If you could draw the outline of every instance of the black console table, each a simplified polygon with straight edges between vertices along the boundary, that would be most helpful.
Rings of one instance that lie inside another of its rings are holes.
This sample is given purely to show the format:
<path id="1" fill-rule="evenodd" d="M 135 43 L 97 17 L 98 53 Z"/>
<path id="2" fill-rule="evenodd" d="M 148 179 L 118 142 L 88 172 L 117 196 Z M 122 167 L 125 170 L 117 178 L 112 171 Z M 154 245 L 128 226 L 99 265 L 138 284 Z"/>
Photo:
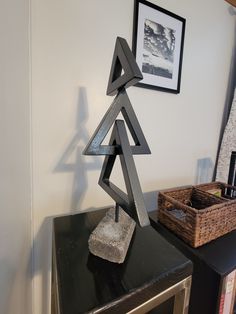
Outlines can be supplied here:
<path id="1" fill-rule="evenodd" d="M 236 279 L 236 230 L 198 248 L 192 248 L 171 231 L 157 221 L 157 211 L 150 212 L 151 224 L 157 231 L 157 232 L 177 248 L 188 258 L 192 260 L 194 267 L 192 278 L 192 285 L 189 309 L 189 314 L 200 314 L 228 313 L 226 314 L 236 313 L 236 303 L 233 309 L 233 305 L 235 301 Z M 224 290 L 228 274 L 233 274 L 235 279 L 231 281 L 230 286 L 232 298 L 230 309 L 223 310 L 222 295 L 224 298 Z"/>
<path id="2" fill-rule="evenodd" d="M 97 224 L 104 215 L 106 210 L 102 211 L 78 214 L 55 218 L 53 225 L 53 244 L 52 291 L 52 313 L 61 314 L 100 313 L 116 313 L 120 314 L 127 313 L 175 313 L 187 313 L 189 296 L 191 283 L 192 263 L 181 253 L 171 245 L 150 226 L 142 228 L 136 227 L 126 259 L 123 264 L 117 264 L 106 261 L 92 255 L 88 250 L 88 237 Z"/>

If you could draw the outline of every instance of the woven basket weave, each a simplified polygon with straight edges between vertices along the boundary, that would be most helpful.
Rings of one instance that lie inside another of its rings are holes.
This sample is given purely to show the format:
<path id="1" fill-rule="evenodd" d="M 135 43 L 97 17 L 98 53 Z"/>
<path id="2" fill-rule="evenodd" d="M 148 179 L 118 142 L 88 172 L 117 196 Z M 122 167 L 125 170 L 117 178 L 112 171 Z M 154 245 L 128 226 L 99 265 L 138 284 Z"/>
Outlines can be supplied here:
<path id="1" fill-rule="evenodd" d="M 235 199 L 236 199 L 236 186 L 232 186 L 224 183 L 222 182 L 217 182 L 218 181 L 209 183 L 197 185 L 195 187 L 199 189 L 210 193 L 212 191 L 216 190 L 220 190 L 221 196 L 222 197 L 230 200 Z"/>
<path id="2" fill-rule="evenodd" d="M 190 186 L 183 188 L 177 188 L 160 192 L 158 198 L 158 218 L 160 222 L 170 229 L 186 242 L 193 247 L 197 247 L 209 242 L 235 229 L 236 229 L 236 200 L 229 200 L 213 195 L 195 187 Z"/>

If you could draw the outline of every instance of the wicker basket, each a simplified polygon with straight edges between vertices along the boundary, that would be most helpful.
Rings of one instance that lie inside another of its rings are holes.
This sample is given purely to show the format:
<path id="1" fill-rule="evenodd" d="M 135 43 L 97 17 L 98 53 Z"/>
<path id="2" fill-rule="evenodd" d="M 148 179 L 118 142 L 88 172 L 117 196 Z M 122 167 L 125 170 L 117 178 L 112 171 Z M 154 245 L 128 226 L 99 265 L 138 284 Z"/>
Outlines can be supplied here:
<path id="1" fill-rule="evenodd" d="M 230 200 L 235 199 L 236 199 L 236 186 L 232 186 L 221 182 L 210 182 L 212 183 L 208 183 L 194 186 L 197 188 L 207 192 Z"/>
<path id="2" fill-rule="evenodd" d="M 201 189 L 190 186 L 191 187 L 177 188 L 160 192 L 158 198 L 158 218 L 160 222 L 170 229 L 185 241 L 193 247 L 198 247 L 231 231 L 236 229 L 236 200 L 229 201 L 220 197 L 213 195 L 201 190 Z"/>

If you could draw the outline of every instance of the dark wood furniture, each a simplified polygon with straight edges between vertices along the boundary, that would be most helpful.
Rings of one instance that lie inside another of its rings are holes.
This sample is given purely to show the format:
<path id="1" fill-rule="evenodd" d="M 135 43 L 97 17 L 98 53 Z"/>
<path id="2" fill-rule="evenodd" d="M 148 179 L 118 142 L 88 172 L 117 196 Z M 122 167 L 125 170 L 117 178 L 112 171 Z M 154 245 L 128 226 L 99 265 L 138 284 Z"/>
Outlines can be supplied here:
<path id="1" fill-rule="evenodd" d="M 171 245 L 150 226 L 142 228 L 136 227 L 126 259 L 123 264 L 115 264 L 94 256 L 88 252 L 88 237 L 97 224 L 104 215 L 105 210 L 55 218 L 53 224 L 53 256 L 52 279 L 52 313 L 63 314 L 96 313 L 166 313 L 187 313 L 189 296 L 191 283 L 192 263 L 181 253 Z"/>
<path id="2" fill-rule="evenodd" d="M 194 268 L 192 279 L 191 298 L 190 296 L 189 313 L 192 314 L 208 314 L 221 313 L 220 302 L 221 300 L 222 290 L 226 276 L 231 273 L 236 269 L 236 230 L 225 235 L 213 241 L 198 248 L 192 248 L 171 231 L 161 224 L 157 222 L 157 211 L 150 212 L 151 224 L 157 231 L 162 236 L 177 248 L 188 258 L 193 262 Z"/>

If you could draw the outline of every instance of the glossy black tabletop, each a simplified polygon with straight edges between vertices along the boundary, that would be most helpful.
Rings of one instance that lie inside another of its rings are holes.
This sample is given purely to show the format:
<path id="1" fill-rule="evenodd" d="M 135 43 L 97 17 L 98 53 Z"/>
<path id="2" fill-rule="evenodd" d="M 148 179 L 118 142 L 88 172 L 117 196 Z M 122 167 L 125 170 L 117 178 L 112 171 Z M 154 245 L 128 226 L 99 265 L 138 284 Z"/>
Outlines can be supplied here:
<path id="1" fill-rule="evenodd" d="M 58 278 L 58 285 L 60 304 L 62 314 L 74 314 L 90 312 L 95 309 L 99 309 L 108 307 L 113 303 L 125 302 L 126 299 L 130 302 L 136 305 L 137 301 L 146 301 L 148 296 L 151 297 L 189 276 L 192 272 L 192 264 L 189 260 L 170 244 L 150 226 L 142 228 L 136 227 L 124 264 L 115 264 L 94 256 L 88 251 L 88 238 L 91 232 L 105 214 L 105 210 L 100 210 L 95 212 L 59 217 L 54 219 L 54 241 L 55 255 Z"/>
<path id="2" fill-rule="evenodd" d="M 176 235 L 171 231 L 161 224 L 157 222 L 157 211 L 152 211 L 149 215 L 151 219 L 152 225 L 156 230 L 177 247 L 182 250 L 182 249 L 187 248 L 189 252 L 196 256 L 213 269 L 221 276 L 223 277 L 233 271 L 236 267 L 236 230 L 233 231 L 206 244 L 200 247 L 196 248 L 192 248 Z"/>

